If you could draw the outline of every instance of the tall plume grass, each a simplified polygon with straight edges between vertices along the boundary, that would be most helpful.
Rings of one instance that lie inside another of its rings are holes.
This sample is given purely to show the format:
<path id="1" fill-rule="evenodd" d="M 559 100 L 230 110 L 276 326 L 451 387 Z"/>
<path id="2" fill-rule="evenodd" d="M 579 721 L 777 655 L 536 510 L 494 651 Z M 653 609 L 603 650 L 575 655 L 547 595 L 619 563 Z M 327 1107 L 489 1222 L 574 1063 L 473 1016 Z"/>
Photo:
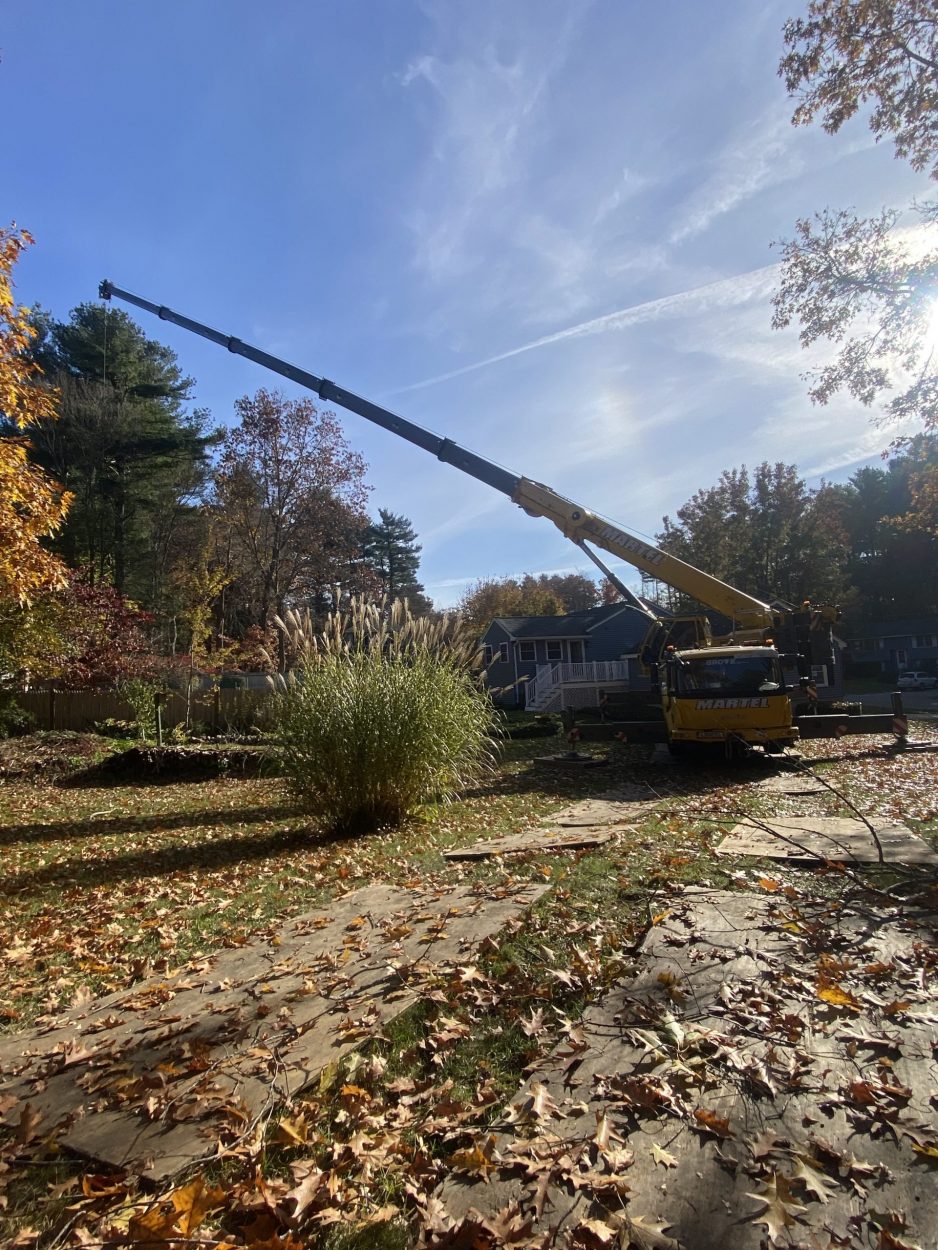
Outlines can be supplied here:
<path id="1" fill-rule="evenodd" d="M 459 619 L 414 617 L 404 600 L 387 605 L 356 598 L 332 613 L 318 632 L 309 611 L 292 612 L 276 623 L 283 636 L 288 670 L 276 678 L 276 717 L 283 772 L 293 793 L 322 826 L 337 833 L 356 834 L 398 824 L 426 802 L 451 800 L 490 766 L 493 706 L 480 676 L 481 653 L 474 633 Z"/>

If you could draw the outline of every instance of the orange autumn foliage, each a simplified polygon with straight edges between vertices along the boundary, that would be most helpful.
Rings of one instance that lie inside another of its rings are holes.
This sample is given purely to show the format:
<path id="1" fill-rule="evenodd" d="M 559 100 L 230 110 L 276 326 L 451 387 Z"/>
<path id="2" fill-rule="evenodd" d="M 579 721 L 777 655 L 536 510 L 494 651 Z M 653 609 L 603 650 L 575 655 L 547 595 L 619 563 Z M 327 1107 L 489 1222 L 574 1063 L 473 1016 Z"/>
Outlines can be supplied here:
<path id="1" fill-rule="evenodd" d="M 33 241 L 29 233 L 14 227 L 0 230 L 0 413 L 17 432 L 0 436 L 0 603 L 26 605 L 37 592 L 64 585 L 65 569 L 61 562 L 41 545 L 41 539 L 54 533 L 65 517 L 72 496 L 28 460 L 29 440 L 24 432 L 36 423 L 57 417 L 55 391 L 41 384 L 41 369 L 27 354 L 36 332 L 29 322 L 29 309 L 14 303 L 12 272 L 23 249 Z"/>

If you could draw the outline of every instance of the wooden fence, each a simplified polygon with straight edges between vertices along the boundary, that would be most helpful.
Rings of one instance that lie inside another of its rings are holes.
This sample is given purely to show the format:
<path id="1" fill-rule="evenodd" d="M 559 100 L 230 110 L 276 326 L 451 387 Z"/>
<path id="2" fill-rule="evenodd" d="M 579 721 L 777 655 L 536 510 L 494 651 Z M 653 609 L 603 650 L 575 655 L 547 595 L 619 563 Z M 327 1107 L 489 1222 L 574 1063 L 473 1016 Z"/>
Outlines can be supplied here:
<path id="1" fill-rule="evenodd" d="M 98 723 L 110 720 L 134 721 L 137 716 L 130 704 L 115 690 L 64 691 L 36 690 L 16 695 L 16 701 L 32 718 L 36 729 L 91 731 Z M 193 692 L 190 703 L 190 726 L 216 732 L 243 730 L 263 723 L 271 695 L 268 691 L 224 690 Z M 164 698 L 161 714 L 163 728 L 167 731 L 186 722 L 186 699 L 184 694 L 170 692 Z"/>

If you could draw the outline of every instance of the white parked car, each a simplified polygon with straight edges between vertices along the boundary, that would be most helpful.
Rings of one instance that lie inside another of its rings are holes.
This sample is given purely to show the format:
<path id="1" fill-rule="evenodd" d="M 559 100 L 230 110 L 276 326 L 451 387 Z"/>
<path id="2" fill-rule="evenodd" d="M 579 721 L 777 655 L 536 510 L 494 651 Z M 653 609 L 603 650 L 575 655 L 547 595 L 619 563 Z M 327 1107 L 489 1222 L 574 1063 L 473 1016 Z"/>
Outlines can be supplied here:
<path id="1" fill-rule="evenodd" d="M 906 671 L 900 673 L 897 680 L 897 690 L 916 690 L 935 689 L 938 685 L 938 676 L 925 672 L 912 672 Z"/>

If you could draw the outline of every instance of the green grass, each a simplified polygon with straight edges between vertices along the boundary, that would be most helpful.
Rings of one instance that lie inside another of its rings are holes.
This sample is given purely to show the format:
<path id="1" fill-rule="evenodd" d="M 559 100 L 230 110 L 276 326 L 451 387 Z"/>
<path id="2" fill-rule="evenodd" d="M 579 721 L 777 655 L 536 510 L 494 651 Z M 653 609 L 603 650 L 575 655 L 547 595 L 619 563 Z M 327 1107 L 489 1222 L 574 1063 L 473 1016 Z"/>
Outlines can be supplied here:
<path id="1" fill-rule="evenodd" d="M 451 881 L 466 874 L 443 859 L 442 850 L 480 837 L 518 831 L 577 795 L 608 786 L 610 777 L 572 778 L 528 767 L 529 760 L 545 751 L 542 740 L 503 743 L 498 771 L 452 804 L 428 806 L 396 830 L 361 839 L 329 837 L 300 810 L 278 778 L 228 778 L 143 785 L 105 784 L 65 790 L 47 781 L 13 780 L 0 784 L 0 842 L 5 876 L 0 886 L 0 942 L 11 955 L 0 968 L 1 1028 L 23 1028 L 43 1012 L 63 1008 L 85 986 L 95 994 L 119 989 L 225 941 L 244 940 L 329 897 L 375 880 L 403 882 L 418 876 Z M 82 751 L 69 746 L 84 764 L 94 744 Z M 485 876 L 492 867 L 482 864 L 476 871 Z"/>

